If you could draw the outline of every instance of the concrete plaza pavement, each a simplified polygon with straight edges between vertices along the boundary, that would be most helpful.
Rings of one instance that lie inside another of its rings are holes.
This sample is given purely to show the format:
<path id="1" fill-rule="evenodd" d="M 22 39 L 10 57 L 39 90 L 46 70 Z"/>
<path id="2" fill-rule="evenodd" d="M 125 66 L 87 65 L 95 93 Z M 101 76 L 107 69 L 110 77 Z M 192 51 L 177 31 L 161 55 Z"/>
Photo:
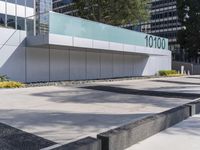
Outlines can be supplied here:
<path id="1" fill-rule="evenodd" d="M 16 89 L 0 89 L 0 122 L 7 124 L 20 129 L 37 135 L 58 143 L 66 143 L 87 136 L 96 136 L 96 134 L 118 126 L 141 118 L 152 114 L 161 112 L 180 105 L 184 104 L 193 100 L 193 97 L 184 98 L 184 97 L 172 97 L 156 95 L 152 96 L 147 93 L 144 95 L 140 95 L 136 93 L 118 93 L 115 91 L 95 90 L 86 88 L 89 86 L 98 86 L 102 85 L 106 86 L 119 87 L 129 89 L 135 89 L 157 91 L 174 91 L 175 90 L 180 93 L 196 93 L 195 98 L 200 92 L 200 78 L 197 76 L 189 78 L 183 77 L 178 78 L 150 79 L 117 81 L 109 82 L 98 82 L 85 85 L 72 86 L 57 86 L 35 87 Z M 162 80 L 162 82 L 157 81 L 155 80 Z"/>
<path id="2" fill-rule="evenodd" d="M 147 139 L 139 143 L 134 145 L 126 150 L 172 150 L 199 150 L 200 148 L 200 143 L 199 145 L 200 137 L 200 115 L 196 115 L 174 126 Z"/>

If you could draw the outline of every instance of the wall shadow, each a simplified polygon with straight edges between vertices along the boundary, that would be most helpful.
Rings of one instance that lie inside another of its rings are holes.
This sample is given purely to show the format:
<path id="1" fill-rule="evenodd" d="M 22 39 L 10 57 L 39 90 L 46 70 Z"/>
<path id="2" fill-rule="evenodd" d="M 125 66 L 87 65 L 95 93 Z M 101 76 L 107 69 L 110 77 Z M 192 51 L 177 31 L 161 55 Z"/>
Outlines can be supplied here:
<path id="1" fill-rule="evenodd" d="M 153 80 L 151 81 L 158 82 L 171 83 L 177 84 L 190 85 L 200 85 L 200 83 L 188 82 L 177 81 L 163 80 Z"/>
<path id="2" fill-rule="evenodd" d="M 200 94 L 190 93 L 178 93 L 178 90 L 175 94 L 175 92 L 157 91 L 141 90 L 135 89 L 131 89 L 118 87 L 106 86 L 88 86 L 86 87 L 81 87 L 83 88 L 95 90 L 110 92 L 124 94 L 140 95 L 151 96 L 163 97 L 170 98 L 183 98 L 194 99 L 200 97 Z"/>
<path id="3" fill-rule="evenodd" d="M 43 148 L 51 146 L 57 143 L 54 142 L 35 135 L 33 134 L 28 133 L 18 129 L 2 123 L 0 123 L 0 149 L 3 150 L 34 150 Z"/>

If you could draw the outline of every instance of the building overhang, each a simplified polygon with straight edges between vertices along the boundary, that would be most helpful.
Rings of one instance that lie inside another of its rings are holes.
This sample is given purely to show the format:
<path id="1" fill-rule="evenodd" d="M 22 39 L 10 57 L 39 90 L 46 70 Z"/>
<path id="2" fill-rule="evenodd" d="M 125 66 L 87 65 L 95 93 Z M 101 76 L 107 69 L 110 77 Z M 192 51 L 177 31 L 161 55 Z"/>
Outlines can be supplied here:
<path id="1" fill-rule="evenodd" d="M 171 51 L 168 50 L 168 39 L 163 38 L 138 32 L 132 31 L 125 29 L 113 26 L 95 22 L 75 17 L 59 14 L 54 12 L 50 12 L 44 16 L 40 16 L 40 18 L 49 18 L 44 22 L 46 23 L 45 27 L 48 26 L 48 31 L 40 33 L 41 29 L 37 31 L 38 27 L 33 28 L 33 34 L 27 34 L 27 46 L 32 47 L 50 46 L 57 47 L 64 47 L 80 49 L 100 50 L 109 51 L 123 52 L 150 55 L 161 55 L 165 56 L 167 55 L 171 55 Z"/>

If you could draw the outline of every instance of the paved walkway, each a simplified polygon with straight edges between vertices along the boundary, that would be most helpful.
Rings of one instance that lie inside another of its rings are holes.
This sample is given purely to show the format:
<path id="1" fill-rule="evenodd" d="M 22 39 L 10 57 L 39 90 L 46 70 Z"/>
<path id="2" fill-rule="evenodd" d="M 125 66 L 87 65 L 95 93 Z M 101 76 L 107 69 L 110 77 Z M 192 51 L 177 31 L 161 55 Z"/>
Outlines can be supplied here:
<path id="1" fill-rule="evenodd" d="M 16 89 L 4 89 L 0 90 L 0 122 L 8 124 L 12 126 L 59 143 L 65 143 L 90 135 L 94 136 L 98 133 L 131 121 L 136 120 L 149 115 L 167 110 L 174 107 L 184 104 L 193 100 L 191 97 L 186 98 L 174 96 L 171 96 L 156 94 L 160 91 L 171 91 L 172 88 L 180 93 L 190 93 L 195 92 L 196 94 L 200 93 L 200 85 L 196 84 L 200 82 L 198 78 L 169 78 L 164 79 L 160 79 L 162 82 L 155 81 L 158 79 L 118 81 L 112 82 L 103 82 L 90 84 L 87 86 L 98 86 L 100 85 L 124 88 L 128 89 L 151 90 L 157 93 L 152 96 L 147 93 L 143 95 L 136 93 L 138 92 L 128 93 L 118 93 L 115 91 L 95 90 L 86 88 L 81 85 L 81 88 L 72 86 L 62 87 L 51 86 L 45 87 L 26 88 Z M 183 82 L 189 82 L 186 84 Z"/>
<path id="2" fill-rule="evenodd" d="M 200 115 L 196 115 L 168 129 L 149 138 L 125 150 L 200 150 Z"/>

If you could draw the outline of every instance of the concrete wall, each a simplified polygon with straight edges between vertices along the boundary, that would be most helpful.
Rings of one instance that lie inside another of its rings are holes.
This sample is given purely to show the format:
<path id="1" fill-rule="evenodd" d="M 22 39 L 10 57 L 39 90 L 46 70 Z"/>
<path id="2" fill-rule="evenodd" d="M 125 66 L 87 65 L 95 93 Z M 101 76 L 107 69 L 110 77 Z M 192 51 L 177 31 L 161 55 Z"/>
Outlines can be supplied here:
<path id="1" fill-rule="evenodd" d="M 184 66 L 184 70 L 188 73 L 189 70 L 190 74 L 197 75 L 199 75 L 200 73 L 200 65 L 198 64 L 187 63 L 183 62 L 173 61 L 172 64 L 172 68 L 173 70 L 177 70 L 177 71 L 181 72 L 181 66 Z"/>
<path id="2" fill-rule="evenodd" d="M 26 32 L 0 28 L 0 35 L 5 35 L 0 40 L 0 74 L 4 74 L 8 75 L 11 79 L 24 82 L 52 81 L 69 80 L 79 80 L 92 79 L 109 78 L 153 75 L 160 70 L 171 69 L 171 56 L 148 55 L 116 51 L 93 50 L 91 49 L 71 48 L 67 47 L 63 48 L 56 47 L 48 47 L 44 48 L 40 47 L 25 47 L 25 33 Z"/>
<path id="3" fill-rule="evenodd" d="M 183 62 L 173 61 L 172 64 L 172 68 L 173 70 L 177 70 L 177 71 L 181 72 L 181 66 L 184 66 L 184 69 L 187 73 L 189 70 L 190 74 L 193 74 L 194 72 L 194 68 L 192 63 L 187 63 Z"/>
<path id="4" fill-rule="evenodd" d="M 184 106 L 177 107 L 173 109 L 171 109 L 162 113 L 150 116 L 137 121 L 131 122 L 122 126 L 119 127 L 97 135 L 97 139 L 101 140 L 102 146 L 102 150 L 123 150 L 129 147 L 158 133 L 186 119 L 191 116 L 191 107 L 189 106 L 184 105 Z"/>
<path id="5" fill-rule="evenodd" d="M 193 67 L 193 74 L 196 75 L 200 75 L 200 65 L 193 65 L 194 69 Z"/>

